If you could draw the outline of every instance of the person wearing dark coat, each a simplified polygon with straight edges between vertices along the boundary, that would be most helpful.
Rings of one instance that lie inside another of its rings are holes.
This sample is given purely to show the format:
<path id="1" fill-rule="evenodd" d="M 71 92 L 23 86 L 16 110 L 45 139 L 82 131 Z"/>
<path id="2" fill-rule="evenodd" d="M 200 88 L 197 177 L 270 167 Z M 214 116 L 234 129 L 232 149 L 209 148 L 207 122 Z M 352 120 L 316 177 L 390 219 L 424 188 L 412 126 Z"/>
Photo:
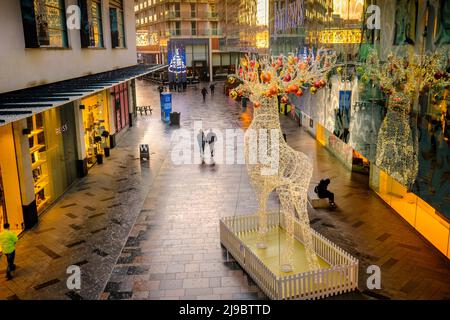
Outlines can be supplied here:
<path id="1" fill-rule="evenodd" d="M 334 201 L 334 193 L 331 192 L 327 189 L 329 184 L 330 184 L 330 179 L 322 179 L 317 186 L 316 186 L 314 191 L 318 194 L 319 198 L 323 199 L 328 198 L 331 207 L 335 207 L 336 205 Z"/>
<path id="2" fill-rule="evenodd" d="M 208 93 L 207 89 L 204 87 L 201 91 L 203 98 L 203 102 L 207 101 L 206 100 L 206 96 Z"/>

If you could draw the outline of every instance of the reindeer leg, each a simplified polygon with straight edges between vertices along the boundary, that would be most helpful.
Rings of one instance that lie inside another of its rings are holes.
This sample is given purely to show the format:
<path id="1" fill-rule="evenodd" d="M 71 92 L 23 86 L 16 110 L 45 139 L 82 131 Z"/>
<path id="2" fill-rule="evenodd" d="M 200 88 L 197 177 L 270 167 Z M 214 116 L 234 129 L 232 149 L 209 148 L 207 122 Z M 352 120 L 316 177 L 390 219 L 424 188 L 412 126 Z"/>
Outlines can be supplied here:
<path id="1" fill-rule="evenodd" d="M 299 198 L 298 196 L 295 206 L 297 212 L 299 216 L 299 220 L 301 227 L 302 234 L 308 266 L 311 271 L 320 269 L 320 267 L 317 256 L 314 249 L 314 244 L 312 235 L 312 231 L 307 210 L 307 200 L 306 189 L 303 193 L 302 191 Z"/>
<path id="2" fill-rule="evenodd" d="M 267 248 L 267 237 L 268 227 L 267 206 L 267 202 L 269 197 L 270 191 L 263 188 L 257 195 L 259 205 L 258 220 L 258 230 L 257 249 L 263 249 Z"/>
<path id="3" fill-rule="evenodd" d="M 281 272 L 293 272 L 293 262 L 294 240 L 294 219 L 293 215 L 295 210 L 292 204 L 292 200 L 287 189 L 283 189 L 279 194 L 281 208 L 284 219 L 286 231 L 285 236 L 285 247 L 281 259 Z"/>

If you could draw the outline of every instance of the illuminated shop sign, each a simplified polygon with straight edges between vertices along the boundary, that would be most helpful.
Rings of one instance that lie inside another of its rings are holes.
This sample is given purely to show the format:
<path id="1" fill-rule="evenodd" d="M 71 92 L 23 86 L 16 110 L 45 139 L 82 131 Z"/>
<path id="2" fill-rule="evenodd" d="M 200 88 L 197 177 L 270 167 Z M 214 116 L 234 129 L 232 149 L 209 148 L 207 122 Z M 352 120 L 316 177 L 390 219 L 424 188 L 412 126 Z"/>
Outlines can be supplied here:
<path id="1" fill-rule="evenodd" d="M 283 7 L 280 2 L 274 2 L 274 33 L 283 32 L 290 29 L 294 29 L 299 27 L 303 25 L 304 21 L 304 0 L 297 0 L 291 3 L 286 0 Z"/>
<path id="2" fill-rule="evenodd" d="M 136 44 L 139 48 L 139 46 L 158 45 L 159 43 L 159 38 L 157 33 L 153 33 L 149 34 L 148 32 L 144 31 L 137 31 L 136 34 Z"/>
<path id="3" fill-rule="evenodd" d="M 263 31 L 265 32 L 257 32 L 256 35 L 256 47 L 259 48 L 268 48 L 269 46 L 269 35 L 268 31 Z"/>
<path id="4" fill-rule="evenodd" d="M 361 43 L 362 39 L 362 33 L 361 29 L 342 29 L 338 30 L 324 30 L 319 32 L 319 42 L 323 44 L 357 44 Z"/>

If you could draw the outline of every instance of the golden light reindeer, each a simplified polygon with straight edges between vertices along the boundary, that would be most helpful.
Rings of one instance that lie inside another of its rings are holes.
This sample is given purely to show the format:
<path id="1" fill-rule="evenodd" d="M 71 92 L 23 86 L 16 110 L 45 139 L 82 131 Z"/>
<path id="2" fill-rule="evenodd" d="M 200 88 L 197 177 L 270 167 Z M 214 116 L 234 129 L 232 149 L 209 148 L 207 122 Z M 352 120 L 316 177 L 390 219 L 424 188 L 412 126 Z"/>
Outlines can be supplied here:
<path id="1" fill-rule="evenodd" d="M 267 202 L 270 194 L 275 190 L 279 197 L 286 228 L 286 248 L 282 254 L 281 271 L 286 272 L 293 272 L 294 229 L 294 219 L 298 219 L 302 227 L 302 233 L 309 270 L 319 269 L 319 264 L 314 250 L 307 208 L 307 194 L 313 169 L 310 159 L 304 154 L 289 147 L 283 137 L 279 117 L 277 96 L 281 95 L 281 102 L 288 103 L 288 94 L 303 95 L 304 90 L 309 90 L 312 95 L 326 85 L 325 75 L 335 66 L 336 58 L 334 54 L 324 52 L 316 57 L 312 56 L 302 59 L 291 55 L 257 61 L 246 58 L 242 59 L 236 76 L 241 80 L 242 84 L 234 90 L 230 92 L 230 96 L 234 98 L 241 96 L 248 98 L 253 102 L 254 110 L 254 117 L 245 135 L 245 154 L 246 164 L 251 183 L 256 193 L 259 206 L 258 215 L 258 237 L 257 248 L 262 249 L 267 248 L 268 217 Z M 269 163 L 269 156 L 276 155 L 277 163 Z"/>

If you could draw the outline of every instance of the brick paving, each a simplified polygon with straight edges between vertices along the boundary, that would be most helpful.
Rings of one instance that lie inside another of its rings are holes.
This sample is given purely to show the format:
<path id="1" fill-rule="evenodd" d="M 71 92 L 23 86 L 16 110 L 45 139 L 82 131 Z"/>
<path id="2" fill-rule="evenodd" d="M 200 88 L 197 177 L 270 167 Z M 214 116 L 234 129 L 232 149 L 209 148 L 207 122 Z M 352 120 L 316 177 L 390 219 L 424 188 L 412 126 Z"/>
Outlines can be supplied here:
<path id="1" fill-rule="evenodd" d="M 0 299 L 265 299 L 264 295 L 255 284 L 220 246 L 219 240 L 218 219 L 223 216 L 254 213 L 257 206 L 243 165 L 174 165 L 170 158 L 170 137 L 174 129 L 160 122 L 156 87 L 138 83 L 138 104 L 155 106 L 153 115 L 138 116 L 139 120 L 127 133 L 103 165 L 93 167 L 86 178 L 81 180 L 41 218 L 40 224 L 21 238 L 18 245 L 16 278 L 8 283 L 0 276 Z M 350 173 L 326 150 L 292 121 L 283 117 L 282 122 L 289 145 L 308 154 L 314 162 L 313 183 L 324 177 L 332 177 L 331 189 L 335 192 L 339 208 L 334 211 L 309 209 L 313 228 L 352 254 L 360 259 L 360 292 L 339 296 L 334 299 L 450 299 L 450 262 L 428 243 L 368 188 L 368 177 Z M 182 128 L 191 129 L 194 121 L 202 119 L 204 128 L 239 128 L 248 124 L 249 115 L 217 90 L 215 96 L 207 96 L 207 104 L 202 104 L 200 91 L 190 87 L 186 93 L 174 93 L 174 109 L 181 112 Z M 66 267 L 72 264 L 80 265 L 82 272 L 82 289 L 71 291 L 66 288 Z M 380 265 L 382 272 L 382 290 L 367 290 L 365 269 L 372 264 Z M 139 143 L 149 143 L 152 155 L 149 166 L 137 160 Z M 270 202 L 271 209 L 276 210 L 279 204 L 273 197 Z M 0 273 L 5 273 L 5 259 L 1 258 Z"/>

